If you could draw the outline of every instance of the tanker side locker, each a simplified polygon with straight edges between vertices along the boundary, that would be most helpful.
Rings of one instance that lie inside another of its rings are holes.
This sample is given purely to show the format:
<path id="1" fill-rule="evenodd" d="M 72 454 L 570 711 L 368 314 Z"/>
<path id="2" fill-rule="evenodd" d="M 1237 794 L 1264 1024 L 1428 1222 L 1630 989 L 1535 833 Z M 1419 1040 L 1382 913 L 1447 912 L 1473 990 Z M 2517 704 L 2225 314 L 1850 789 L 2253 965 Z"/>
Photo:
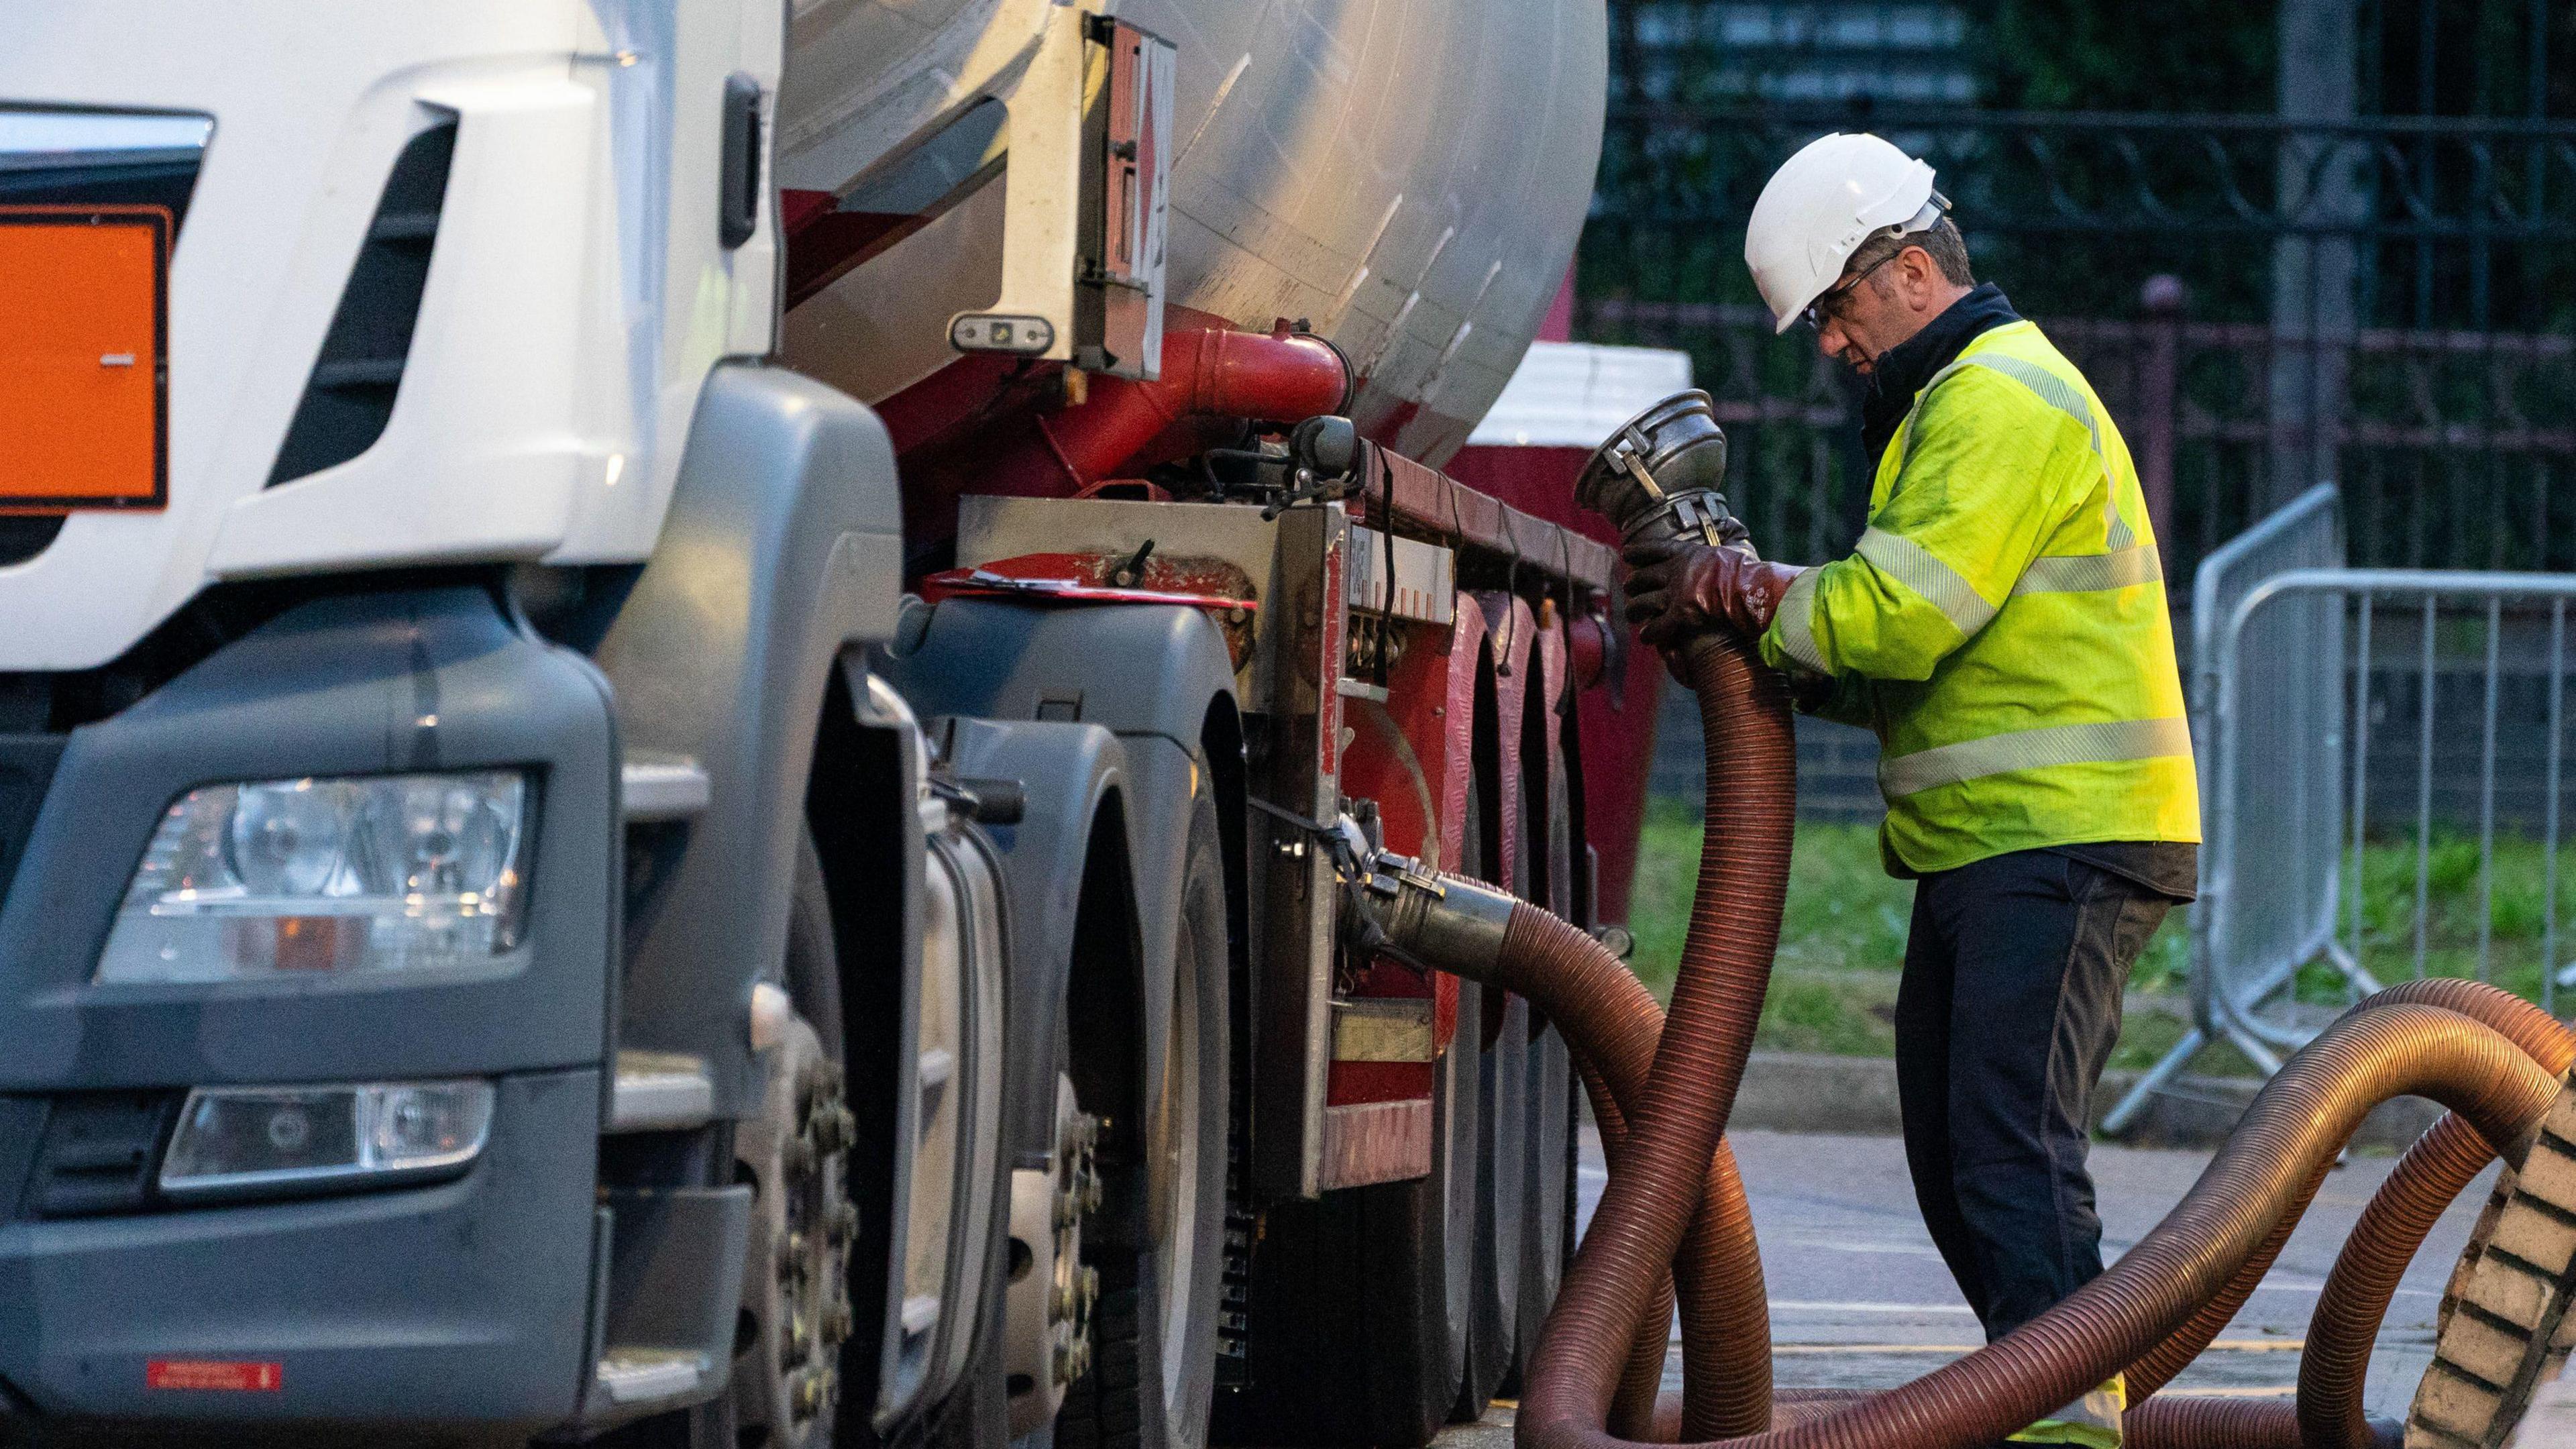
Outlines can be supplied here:
<path id="1" fill-rule="evenodd" d="M 1455 555 L 1447 548 L 1355 523 L 1349 527 L 1345 592 L 1351 633 L 1335 691 L 1342 701 L 1345 746 L 1340 761 L 1346 809 L 1372 845 L 1391 846 L 1436 862 L 1444 858 L 1441 805 L 1465 759 L 1450 748 L 1449 709 L 1464 721 L 1473 707 L 1473 648 L 1462 680 L 1455 643 L 1461 608 L 1454 586 Z M 1456 987 L 1392 962 L 1346 956 L 1338 968 L 1332 1016 L 1322 1175 L 1326 1190 L 1421 1178 L 1434 1169 L 1434 1082 L 1444 1018 L 1456 1015 Z"/>
<path id="2" fill-rule="evenodd" d="M 1308 829 L 1267 810 L 1248 823 L 1262 862 L 1263 934 L 1255 988 L 1252 1179 L 1258 1197 L 1311 1198 L 1329 1186 L 1324 1180 L 1338 894 L 1332 855 Z M 1262 798 L 1311 822 L 1332 823 L 1341 815 L 1339 756 L 1347 738 L 1338 683 L 1347 649 L 1346 571 L 1350 521 L 1338 503 L 1285 511 L 1276 525 L 1281 594 L 1269 601 L 1269 636 L 1255 696 L 1264 702 L 1267 758 L 1255 777 Z"/>

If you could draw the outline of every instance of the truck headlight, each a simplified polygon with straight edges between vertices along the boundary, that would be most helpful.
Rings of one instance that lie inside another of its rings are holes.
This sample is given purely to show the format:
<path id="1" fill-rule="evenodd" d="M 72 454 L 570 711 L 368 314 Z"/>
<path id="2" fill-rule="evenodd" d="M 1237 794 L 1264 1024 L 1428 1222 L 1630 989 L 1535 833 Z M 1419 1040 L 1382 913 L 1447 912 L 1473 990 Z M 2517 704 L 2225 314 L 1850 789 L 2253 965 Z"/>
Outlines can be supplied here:
<path id="1" fill-rule="evenodd" d="M 129 886 L 97 968 L 99 982 L 199 982 L 351 971 L 431 968 L 483 961 L 516 946 L 526 890 L 530 790 L 525 775 L 514 770 L 275 780 L 206 786 L 178 798 L 161 819 Z"/>

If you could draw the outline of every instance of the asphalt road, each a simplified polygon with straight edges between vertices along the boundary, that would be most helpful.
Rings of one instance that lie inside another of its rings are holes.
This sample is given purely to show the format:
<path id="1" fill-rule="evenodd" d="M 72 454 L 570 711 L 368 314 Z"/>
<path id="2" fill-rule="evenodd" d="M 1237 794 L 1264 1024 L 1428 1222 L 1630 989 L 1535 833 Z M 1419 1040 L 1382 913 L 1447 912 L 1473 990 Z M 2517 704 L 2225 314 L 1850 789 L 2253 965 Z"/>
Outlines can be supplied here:
<path id="1" fill-rule="evenodd" d="M 1977 1347 L 1983 1337 L 1920 1223 L 1897 1139 L 1746 1133 L 1733 1138 L 1756 1219 L 1772 1307 L 1776 1382 L 1782 1386 L 1881 1388 L 1901 1384 Z M 2329 1179 L 2269 1275 L 2216 1344 L 2168 1392 L 2287 1398 L 2295 1383 L 2304 1325 L 2335 1254 L 2394 1157 L 2354 1157 Z M 2430 1351 L 2438 1296 L 2491 1184 L 2483 1177 L 2438 1226 L 2404 1279 L 2372 1362 L 2370 1411 L 2402 1419 Z M 2206 1154 L 2096 1146 L 2092 1158 L 2109 1257 L 2133 1244 L 2178 1201 L 2206 1163 Z M 1449 1449 L 1497 1449 L 1506 1442 L 1510 1405 L 1498 1405 L 1485 1424 L 1455 1427 L 1439 1441 Z M 1587 1131 L 1580 1179 L 1581 1209 L 1588 1219 L 1605 1181 L 1598 1143 Z M 1678 1388 L 1678 1354 L 1668 1360 L 1667 1386 Z"/>

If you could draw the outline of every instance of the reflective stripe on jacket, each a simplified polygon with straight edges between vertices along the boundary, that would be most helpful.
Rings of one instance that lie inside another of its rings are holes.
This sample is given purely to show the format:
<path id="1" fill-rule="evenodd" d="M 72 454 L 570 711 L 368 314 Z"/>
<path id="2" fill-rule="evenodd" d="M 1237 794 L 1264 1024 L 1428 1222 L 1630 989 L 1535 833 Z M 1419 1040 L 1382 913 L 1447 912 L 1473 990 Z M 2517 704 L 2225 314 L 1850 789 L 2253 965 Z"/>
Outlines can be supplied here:
<path id="1" fill-rule="evenodd" d="M 1853 555 L 1800 575 L 1759 647 L 1774 666 L 1834 677 L 1822 715 L 1872 727 L 1883 744 L 1879 781 L 1890 808 L 1881 838 L 1891 869 L 1933 873 L 2013 850 L 2102 841 L 2199 841 L 2200 833 L 2191 744 L 2155 540 L 2127 448 L 2083 376 L 2026 320 L 1986 331 L 1929 380 L 1877 465 L 1867 529 Z"/>

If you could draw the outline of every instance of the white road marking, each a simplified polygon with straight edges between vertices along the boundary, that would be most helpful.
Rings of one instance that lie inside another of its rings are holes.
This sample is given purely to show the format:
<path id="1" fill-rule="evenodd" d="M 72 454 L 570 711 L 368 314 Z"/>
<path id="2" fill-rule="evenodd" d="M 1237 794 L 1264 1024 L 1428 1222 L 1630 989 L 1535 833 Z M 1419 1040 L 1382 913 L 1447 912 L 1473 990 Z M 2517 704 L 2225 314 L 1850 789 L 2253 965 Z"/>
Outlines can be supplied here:
<path id="1" fill-rule="evenodd" d="M 1981 1344 L 1809 1344 L 1774 1344 L 1774 1353 L 1809 1355 L 1947 1354 L 1972 1353 L 1986 1346 Z M 2304 1348 L 2304 1339 L 2258 1339 L 2254 1340 L 2217 1340 L 2206 1351 L 2258 1353 L 2296 1351 Z"/>
<path id="2" fill-rule="evenodd" d="M 1787 1312 L 1831 1313 L 1836 1312 L 1877 1313 L 1931 1313 L 1973 1316 L 1973 1310 L 1964 1305 L 1927 1303 L 1774 1300 L 1770 1306 L 1774 1313 Z"/>
<path id="3" fill-rule="evenodd" d="M 1938 1259 L 1940 1255 L 1934 1247 L 1920 1243 L 1894 1240 L 1840 1239 L 1818 1234 L 1781 1234 L 1774 1237 L 1765 1237 L 1764 1242 L 1777 1242 L 1783 1245 L 1842 1253 L 1905 1256 Z"/>

